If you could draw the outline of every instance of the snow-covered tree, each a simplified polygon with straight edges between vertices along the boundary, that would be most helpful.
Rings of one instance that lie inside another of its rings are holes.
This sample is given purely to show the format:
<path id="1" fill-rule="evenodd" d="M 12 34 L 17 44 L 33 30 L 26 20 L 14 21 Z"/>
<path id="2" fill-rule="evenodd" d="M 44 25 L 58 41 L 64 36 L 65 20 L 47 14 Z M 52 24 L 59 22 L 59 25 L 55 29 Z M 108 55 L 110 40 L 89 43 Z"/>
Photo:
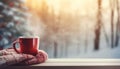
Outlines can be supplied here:
<path id="1" fill-rule="evenodd" d="M 24 34 L 26 30 L 25 29 L 25 24 L 26 26 L 25 20 L 27 13 L 27 8 L 24 6 L 23 5 L 24 0 L 0 0 L 0 49 L 6 48 L 10 47 L 10 44 L 19 36 L 23 35 L 23 32 Z"/>

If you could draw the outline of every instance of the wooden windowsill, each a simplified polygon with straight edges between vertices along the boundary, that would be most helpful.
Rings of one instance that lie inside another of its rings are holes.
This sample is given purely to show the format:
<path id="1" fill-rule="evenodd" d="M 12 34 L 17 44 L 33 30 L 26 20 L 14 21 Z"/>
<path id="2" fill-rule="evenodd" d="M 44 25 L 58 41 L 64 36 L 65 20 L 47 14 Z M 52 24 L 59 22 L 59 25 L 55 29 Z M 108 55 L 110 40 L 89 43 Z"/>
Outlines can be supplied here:
<path id="1" fill-rule="evenodd" d="M 72 66 L 77 67 L 81 66 L 85 66 L 89 67 L 90 66 L 95 66 L 93 67 L 97 66 L 101 66 L 104 67 L 102 66 L 106 67 L 107 66 L 111 66 L 118 67 L 118 69 L 120 69 L 120 59 L 49 59 L 44 63 L 34 65 L 26 66 L 10 66 L 5 69 L 43 69 L 43 67 L 49 67 L 47 68 L 45 69 L 50 69 L 48 68 L 52 69 L 50 67 L 55 67 L 55 69 L 56 69 L 57 66 L 58 68 L 58 69 L 62 67 L 69 67 L 69 69 L 75 69 L 70 67 Z"/>

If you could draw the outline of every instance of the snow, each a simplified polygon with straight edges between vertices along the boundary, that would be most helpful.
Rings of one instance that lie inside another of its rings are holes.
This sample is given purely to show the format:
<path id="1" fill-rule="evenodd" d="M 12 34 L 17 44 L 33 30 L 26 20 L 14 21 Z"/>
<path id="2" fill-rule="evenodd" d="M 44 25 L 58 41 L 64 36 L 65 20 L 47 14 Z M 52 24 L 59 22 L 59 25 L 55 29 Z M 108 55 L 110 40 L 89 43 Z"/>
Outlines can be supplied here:
<path id="1" fill-rule="evenodd" d="M 92 52 L 82 53 L 80 55 L 78 54 L 77 56 L 72 56 L 73 57 L 69 56 L 70 58 L 120 58 L 120 53 L 119 50 L 120 50 L 120 46 L 116 47 L 112 49 L 112 48 L 108 48 L 107 49 L 105 48 L 98 51 L 92 51 Z M 79 56 L 78 56 L 79 55 Z"/>

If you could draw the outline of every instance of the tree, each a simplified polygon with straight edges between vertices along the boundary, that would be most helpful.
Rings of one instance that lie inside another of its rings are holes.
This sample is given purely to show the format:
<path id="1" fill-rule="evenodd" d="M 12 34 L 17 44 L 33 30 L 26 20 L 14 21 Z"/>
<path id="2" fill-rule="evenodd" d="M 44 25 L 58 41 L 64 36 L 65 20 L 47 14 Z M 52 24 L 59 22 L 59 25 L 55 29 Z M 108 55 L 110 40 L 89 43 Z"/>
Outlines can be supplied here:
<path id="1" fill-rule="evenodd" d="M 111 9 L 111 48 L 115 47 L 114 46 L 114 13 L 115 1 L 114 0 L 110 0 L 110 3 L 111 7 L 110 5 Z"/>
<path id="2" fill-rule="evenodd" d="M 57 54 L 59 53 L 57 53 L 58 49 L 57 50 L 58 46 L 58 45 L 56 41 L 54 41 L 54 58 L 57 58 Z"/>
<path id="3" fill-rule="evenodd" d="M 0 48 L 5 48 L 10 47 L 10 45 L 17 37 L 18 39 L 18 36 L 24 35 L 22 34 L 27 31 L 24 31 L 25 29 L 24 25 L 25 26 L 26 19 L 25 21 L 26 16 L 25 15 L 27 11 L 25 8 L 26 7 L 22 5 L 23 3 L 23 1 L 19 0 L 0 0 Z M 22 26 L 22 28 L 19 27 Z"/>
<path id="4" fill-rule="evenodd" d="M 89 31 L 87 31 L 88 27 L 88 25 L 86 25 L 85 37 L 85 52 L 87 52 L 88 43 L 88 39 Z"/>
<path id="5" fill-rule="evenodd" d="M 100 40 L 101 28 L 101 22 L 102 24 L 101 20 L 101 16 L 102 12 L 101 14 L 101 8 L 102 0 L 97 0 L 98 6 L 97 18 L 97 22 L 95 28 L 96 26 L 95 31 L 95 35 L 94 46 L 94 50 L 98 50 L 99 48 Z"/>
<path id="6" fill-rule="evenodd" d="M 119 16 L 120 18 L 120 13 L 119 4 L 119 0 L 116 0 L 117 10 L 118 17 L 117 18 L 116 31 L 116 35 L 115 42 L 115 46 L 118 46 L 120 37 L 119 35 L 120 33 L 120 20 Z"/>

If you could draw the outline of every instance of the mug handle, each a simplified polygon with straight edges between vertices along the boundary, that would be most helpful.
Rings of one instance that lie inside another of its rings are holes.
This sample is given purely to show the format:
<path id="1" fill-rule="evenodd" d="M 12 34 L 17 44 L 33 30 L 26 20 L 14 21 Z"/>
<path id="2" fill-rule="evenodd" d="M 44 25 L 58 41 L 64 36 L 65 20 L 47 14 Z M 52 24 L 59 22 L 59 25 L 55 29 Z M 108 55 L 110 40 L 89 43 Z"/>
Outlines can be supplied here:
<path id="1" fill-rule="evenodd" d="M 20 53 L 20 51 L 18 51 L 16 47 L 16 43 L 19 43 L 17 39 L 16 41 L 14 41 L 12 45 L 13 45 L 13 49 L 18 53 Z"/>

